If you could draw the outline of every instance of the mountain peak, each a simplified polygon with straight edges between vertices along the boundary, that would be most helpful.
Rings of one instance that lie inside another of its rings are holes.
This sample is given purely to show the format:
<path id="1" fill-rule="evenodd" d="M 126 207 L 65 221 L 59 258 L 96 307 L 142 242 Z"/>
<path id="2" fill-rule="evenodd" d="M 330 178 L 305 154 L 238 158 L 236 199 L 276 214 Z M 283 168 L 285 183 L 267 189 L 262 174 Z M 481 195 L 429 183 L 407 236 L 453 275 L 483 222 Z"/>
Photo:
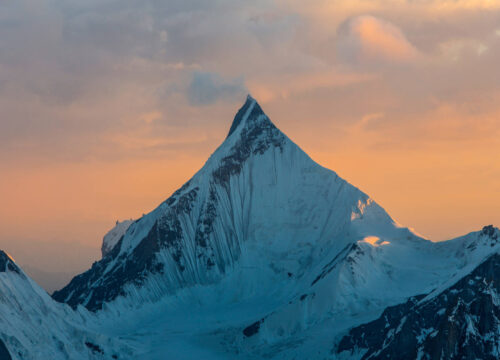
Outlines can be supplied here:
<path id="1" fill-rule="evenodd" d="M 245 102 L 241 108 L 240 108 L 235 116 L 228 134 L 227 138 L 233 134 L 239 126 L 239 125 L 243 123 L 248 119 L 255 119 L 262 115 L 267 117 L 256 100 L 249 94 L 248 94 Z"/>
<path id="2" fill-rule="evenodd" d="M 0 251 L 0 272 L 4 272 L 11 271 L 18 273 L 20 273 L 19 269 L 11 257 L 5 252 L 1 250 Z"/>
<path id="3" fill-rule="evenodd" d="M 487 236 L 495 240 L 498 238 L 498 233 L 497 235 L 498 228 L 497 228 L 492 225 L 487 225 L 486 227 L 485 225 L 479 234 Z"/>

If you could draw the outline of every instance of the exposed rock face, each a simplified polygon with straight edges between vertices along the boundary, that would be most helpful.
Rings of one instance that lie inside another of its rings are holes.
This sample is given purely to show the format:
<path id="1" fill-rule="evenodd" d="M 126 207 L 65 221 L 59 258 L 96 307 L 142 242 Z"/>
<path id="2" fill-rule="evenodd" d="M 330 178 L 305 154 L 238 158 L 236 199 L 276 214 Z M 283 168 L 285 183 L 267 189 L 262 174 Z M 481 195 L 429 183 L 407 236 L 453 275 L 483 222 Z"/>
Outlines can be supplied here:
<path id="1" fill-rule="evenodd" d="M 472 359 L 498 359 L 500 355 L 500 255 L 495 253 L 468 275 L 437 295 L 421 296 L 412 298 L 403 304 L 387 308 L 377 320 L 353 329 L 340 342 L 336 350 L 337 354 L 345 351 L 360 355 L 362 359 Z M 497 235 L 493 227 L 485 227 L 482 232 L 496 240 Z"/>
<path id="2" fill-rule="evenodd" d="M 0 359 L 3 360 L 11 360 L 12 358 L 7 348 L 2 340 L 0 340 Z"/>
<path id="3" fill-rule="evenodd" d="M 126 220 L 121 222 L 117 221 L 115 226 L 104 236 L 102 245 L 101 250 L 103 259 L 107 254 L 109 254 L 114 247 L 124 235 L 129 227 L 135 220 Z"/>

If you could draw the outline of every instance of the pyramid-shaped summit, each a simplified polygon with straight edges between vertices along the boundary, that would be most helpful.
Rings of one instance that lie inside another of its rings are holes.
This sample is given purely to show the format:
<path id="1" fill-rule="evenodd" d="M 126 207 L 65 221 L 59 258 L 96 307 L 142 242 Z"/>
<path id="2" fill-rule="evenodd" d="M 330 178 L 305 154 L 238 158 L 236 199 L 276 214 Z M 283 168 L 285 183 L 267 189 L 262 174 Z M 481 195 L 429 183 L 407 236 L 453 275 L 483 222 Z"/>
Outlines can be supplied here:
<path id="1" fill-rule="evenodd" d="M 238 111 L 235 117 L 228 133 L 227 137 L 231 136 L 237 128 L 241 123 L 247 120 L 252 121 L 256 121 L 260 117 L 265 115 L 267 122 L 269 119 L 262 110 L 260 106 L 254 98 L 249 94 L 244 104 Z"/>
<path id="2" fill-rule="evenodd" d="M 247 159 L 254 155 L 262 154 L 270 148 L 282 149 L 287 139 L 285 135 L 275 126 L 264 112 L 255 99 L 248 95 L 246 101 L 236 114 L 225 142 L 221 145 L 216 153 L 219 157 L 215 161 L 213 173 L 215 180 L 222 184 L 228 181 L 229 177 L 239 173 Z"/>
<path id="3" fill-rule="evenodd" d="M 124 301 L 131 301 L 138 296 L 144 301 L 155 301 L 166 296 L 173 296 L 181 289 L 238 281 L 255 283 L 256 289 L 249 287 L 236 296 L 241 299 L 266 296 L 277 282 L 297 280 L 328 253 L 345 247 L 352 239 L 339 238 L 341 233 L 348 231 L 353 215 L 372 208 L 380 212 L 379 222 L 392 224 L 390 217 L 359 190 L 342 180 L 333 172 L 318 165 L 275 126 L 252 97 L 248 96 L 244 105 L 236 114 L 227 138 L 193 177 L 155 210 L 134 222 L 114 248 L 88 271 L 74 278 L 68 286 L 53 295 L 56 300 L 75 306 L 81 304 L 94 311 L 120 297 Z M 154 288 L 154 295 L 148 293 Z"/>

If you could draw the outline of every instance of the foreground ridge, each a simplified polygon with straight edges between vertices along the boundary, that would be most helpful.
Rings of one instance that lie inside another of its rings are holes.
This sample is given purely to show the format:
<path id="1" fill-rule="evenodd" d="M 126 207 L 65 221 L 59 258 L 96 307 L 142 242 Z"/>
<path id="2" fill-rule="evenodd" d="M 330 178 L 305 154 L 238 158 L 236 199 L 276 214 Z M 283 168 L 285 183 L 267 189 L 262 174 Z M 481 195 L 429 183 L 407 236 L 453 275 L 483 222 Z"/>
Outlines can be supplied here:
<path id="1" fill-rule="evenodd" d="M 337 353 L 348 351 L 355 353 L 362 353 L 362 359 L 406 358 L 411 359 L 498 359 L 500 355 L 500 283 L 498 279 L 500 272 L 500 254 L 496 253 L 489 257 L 471 272 L 449 287 L 433 295 L 412 297 L 406 303 L 388 308 L 383 313 L 377 320 L 353 329 L 341 341 L 337 348 Z M 482 230 L 483 235 L 490 237 L 492 247 L 500 241 L 498 232 L 491 225 Z"/>

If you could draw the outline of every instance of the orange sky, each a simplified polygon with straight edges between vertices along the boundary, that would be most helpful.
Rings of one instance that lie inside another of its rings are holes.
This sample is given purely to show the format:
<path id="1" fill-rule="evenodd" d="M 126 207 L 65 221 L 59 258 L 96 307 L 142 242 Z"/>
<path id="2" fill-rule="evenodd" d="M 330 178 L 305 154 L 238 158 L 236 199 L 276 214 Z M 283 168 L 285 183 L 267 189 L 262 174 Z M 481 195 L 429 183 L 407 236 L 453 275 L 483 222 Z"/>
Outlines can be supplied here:
<path id="1" fill-rule="evenodd" d="M 487 224 L 500 224 L 500 38 L 500 3 L 495 1 L 346 1 L 293 1 L 207 4 L 201 1 L 142 5 L 126 0 L 119 9 L 108 1 L 83 6 L 73 2 L 61 8 L 51 2 L 23 0 L 0 5 L 0 109 L 0 247 L 10 252 L 18 262 L 51 271 L 81 271 L 98 258 L 102 237 L 117 219 L 136 218 L 154 208 L 194 174 L 225 137 L 233 117 L 248 91 L 257 99 L 276 125 L 315 159 L 370 195 L 401 223 L 434 240 L 443 240 L 476 230 Z"/>

